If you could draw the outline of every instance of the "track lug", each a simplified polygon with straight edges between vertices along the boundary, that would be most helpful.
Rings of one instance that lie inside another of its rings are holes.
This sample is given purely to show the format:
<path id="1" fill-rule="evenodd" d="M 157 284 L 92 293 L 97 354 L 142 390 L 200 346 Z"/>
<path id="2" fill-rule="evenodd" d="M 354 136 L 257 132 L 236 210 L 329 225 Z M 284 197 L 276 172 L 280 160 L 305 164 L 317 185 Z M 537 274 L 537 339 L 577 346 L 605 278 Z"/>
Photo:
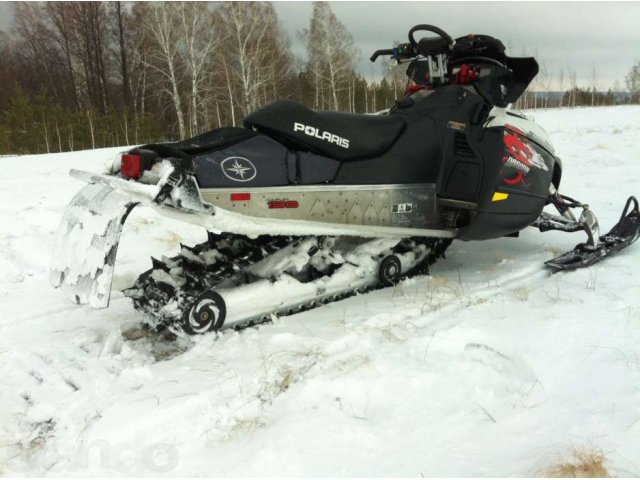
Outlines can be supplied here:
<path id="1" fill-rule="evenodd" d="M 207 231 L 207 242 L 212 246 L 214 246 L 217 241 L 221 239 L 220 235 L 214 233 L 210 231 Z"/>
<path id="2" fill-rule="evenodd" d="M 159 269 L 164 271 L 168 273 L 170 272 L 170 268 L 163 262 L 151 256 L 151 260 L 153 269 Z"/>
<path id="3" fill-rule="evenodd" d="M 199 249 L 196 247 L 191 247 L 186 245 L 182 243 L 180 243 L 181 252 L 183 250 L 184 250 L 192 254 L 197 256 L 199 253 Z"/>

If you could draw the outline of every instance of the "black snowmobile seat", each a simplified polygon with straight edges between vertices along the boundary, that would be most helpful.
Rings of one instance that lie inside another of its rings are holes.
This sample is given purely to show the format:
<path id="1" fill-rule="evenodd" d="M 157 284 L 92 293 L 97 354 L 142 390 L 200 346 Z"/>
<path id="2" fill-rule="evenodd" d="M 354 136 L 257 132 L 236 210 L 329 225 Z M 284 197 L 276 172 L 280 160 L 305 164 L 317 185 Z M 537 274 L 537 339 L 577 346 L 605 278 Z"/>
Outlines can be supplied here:
<path id="1" fill-rule="evenodd" d="M 244 126 L 249 129 L 254 129 L 275 139 L 292 149 L 309 151 L 343 161 L 376 157 L 386 152 L 394 143 L 405 128 L 405 121 L 398 116 L 353 114 L 312 110 L 293 101 L 283 100 L 274 102 L 254 112 L 245 119 Z"/>

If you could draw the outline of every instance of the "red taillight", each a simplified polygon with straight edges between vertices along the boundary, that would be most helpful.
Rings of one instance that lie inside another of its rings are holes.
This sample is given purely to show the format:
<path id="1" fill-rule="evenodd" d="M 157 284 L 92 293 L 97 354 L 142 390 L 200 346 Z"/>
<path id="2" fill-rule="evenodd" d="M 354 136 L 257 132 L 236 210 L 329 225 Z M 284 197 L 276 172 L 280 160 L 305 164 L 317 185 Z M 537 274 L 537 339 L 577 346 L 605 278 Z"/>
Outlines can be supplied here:
<path id="1" fill-rule="evenodd" d="M 140 155 L 130 154 L 126 153 L 122 155 L 121 164 L 121 172 L 122 176 L 135 179 L 136 180 L 141 177 L 142 169 L 142 159 Z"/>
<path id="2" fill-rule="evenodd" d="M 249 193 L 232 193 L 231 196 L 231 201 L 249 201 L 251 198 L 251 194 Z"/>

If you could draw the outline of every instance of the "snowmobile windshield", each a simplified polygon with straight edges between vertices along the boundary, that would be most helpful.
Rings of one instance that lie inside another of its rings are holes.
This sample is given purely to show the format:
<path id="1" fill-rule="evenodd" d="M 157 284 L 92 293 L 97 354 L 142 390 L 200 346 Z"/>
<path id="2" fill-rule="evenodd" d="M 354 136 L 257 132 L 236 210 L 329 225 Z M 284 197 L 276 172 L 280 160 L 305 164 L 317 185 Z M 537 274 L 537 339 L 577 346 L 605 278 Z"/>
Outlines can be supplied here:
<path id="1" fill-rule="evenodd" d="M 538 73 L 539 69 L 537 61 L 532 57 L 508 57 L 507 55 L 505 63 L 508 68 L 513 72 L 512 84 L 505 94 L 505 99 L 507 103 L 515 103 Z"/>
<path id="2" fill-rule="evenodd" d="M 501 40 L 487 35 L 473 34 L 458 38 L 449 59 L 451 65 L 459 65 L 463 63 L 476 63 L 498 66 L 498 68 L 493 68 L 495 79 L 490 85 L 484 80 L 482 87 L 493 103 L 500 106 L 516 102 L 539 71 L 537 61 L 531 57 L 508 57 L 505 52 L 506 48 Z"/>

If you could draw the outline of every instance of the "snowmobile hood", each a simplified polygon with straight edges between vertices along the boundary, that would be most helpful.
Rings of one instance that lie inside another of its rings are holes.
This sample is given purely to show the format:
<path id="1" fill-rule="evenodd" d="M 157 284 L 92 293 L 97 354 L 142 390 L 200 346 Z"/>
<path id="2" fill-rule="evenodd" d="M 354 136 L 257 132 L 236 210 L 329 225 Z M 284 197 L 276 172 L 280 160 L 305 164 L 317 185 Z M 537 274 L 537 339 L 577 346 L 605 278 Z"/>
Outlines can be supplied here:
<path id="1" fill-rule="evenodd" d="M 520 131 L 528 138 L 541 146 L 551 153 L 554 154 L 554 148 L 546 131 L 528 117 L 518 112 L 513 112 L 505 108 L 494 107 L 490 113 L 484 128 L 504 126 L 513 130 Z"/>

